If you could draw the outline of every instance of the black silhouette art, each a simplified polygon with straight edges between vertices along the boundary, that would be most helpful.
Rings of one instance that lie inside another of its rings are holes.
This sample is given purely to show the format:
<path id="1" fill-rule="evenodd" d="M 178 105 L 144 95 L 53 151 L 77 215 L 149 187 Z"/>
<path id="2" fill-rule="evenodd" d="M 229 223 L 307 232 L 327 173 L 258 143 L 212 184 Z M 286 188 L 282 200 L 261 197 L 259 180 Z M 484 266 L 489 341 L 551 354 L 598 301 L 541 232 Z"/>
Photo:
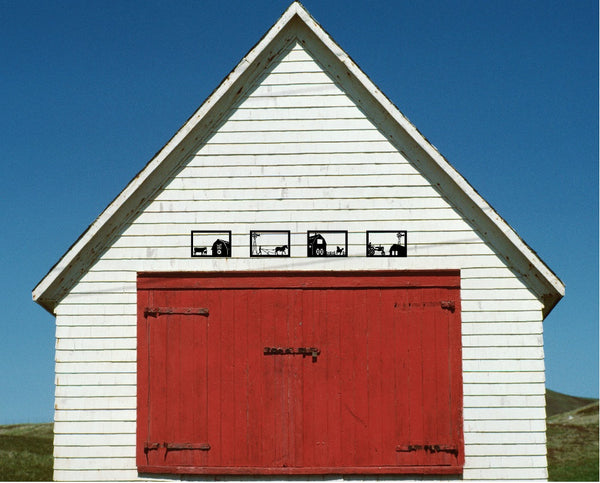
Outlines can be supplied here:
<path id="1" fill-rule="evenodd" d="M 207 231 L 191 230 L 191 257 L 231 257 L 231 231 Z"/>
<path id="2" fill-rule="evenodd" d="M 290 231 L 250 231 L 250 257 L 290 257 Z"/>
<path id="3" fill-rule="evenodd" d="M 402 257 L 407 257 L 407 231 L 367 231 L 366 236 L 366 254 L 368 257 L 379 256 Z"/>
<path id="4" fill-rule="evenodd" d="M 348 236 L 348 231 L 309 231 L 307 234 L 307 257 L 343 257 L 347 256 Z"/>

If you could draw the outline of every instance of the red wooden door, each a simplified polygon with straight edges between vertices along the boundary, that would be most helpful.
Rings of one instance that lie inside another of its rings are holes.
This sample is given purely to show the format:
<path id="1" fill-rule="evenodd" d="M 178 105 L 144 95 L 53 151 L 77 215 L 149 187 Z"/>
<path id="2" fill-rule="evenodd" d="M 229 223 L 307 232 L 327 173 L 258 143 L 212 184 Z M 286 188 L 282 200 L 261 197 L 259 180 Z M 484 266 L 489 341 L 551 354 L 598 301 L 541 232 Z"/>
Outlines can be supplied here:
<path id="1" fill-rule="evenodd" d="M 460 471 L 463 464 L 459 272 L 425 273 L 348 273 L 334 274 L 280 274 L 140 276 L 138 283 L 139 342 L 138 347 L 138 465 L 141 472 L 225 474 L 380 473 L 450 473 Z M 162 307 L 164 313 L 153 314 L 148 308 Z"/>

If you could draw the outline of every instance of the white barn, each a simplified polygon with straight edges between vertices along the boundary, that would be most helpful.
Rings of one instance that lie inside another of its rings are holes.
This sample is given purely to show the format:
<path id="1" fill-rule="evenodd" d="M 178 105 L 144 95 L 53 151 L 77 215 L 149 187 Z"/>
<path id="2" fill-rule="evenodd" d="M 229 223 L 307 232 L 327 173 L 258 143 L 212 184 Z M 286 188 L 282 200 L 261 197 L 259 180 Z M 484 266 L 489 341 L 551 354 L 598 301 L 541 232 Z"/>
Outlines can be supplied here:
<path id="1" fill-rule="evenodd" d="M 210 274 L 252 273 L 253 277 L 276 273 L 385 274 L 457 274 L 461 298 L 451 310 L 459 316 L 461 344 L 450 353 L 460 355 L 459 447 L 419 443 L 395 446 L 397 455 L 422 453 L 422 459 L 407 465 L 408 470 L 387 470 L 401 480 L 441 474 L 439 478 L 547 480 L 543 320 L 564 294 L 564 285 L 539 257 L 417 130 L 385 96 L 298 2 L 293 4 L 183 126 L 100 215 L 33 290 L 33 300 L 56 316 L 56 368 L 54 478 L 63 481 L 127 481 L 179 477 L 185 472 L 206 480 L 213 471 L 200 472 L 198 460 L 187 470 L 178 462 L 172 471 L 139 464 L 146 454 L 174 457 L 191 449 L 142 441 L 140 434 L 148 416 L 138 380 L 141 317 L 157 316 L 139 302 L 145 276 L 181 277 Z M 368 474 L 372 479 L 380 466 L 351 471 L 307 470 L 298 474 Z M 459 456 L 446 472 L 439 461 L 430 464 L 428 458 L 439 452 Z M 286 472 L 249 470 L 252 460 L 239 471 L 214 471 L 219 474 L 278 474 L 287 479 Z M 320 237 L 330 242 L 319 257 L 306 246 Z M 193 449 L 208 454 L 214 443 Z M 327 359 L 324 351 L 310 368 Z M 265 354 L 276 353 L 277 348 L 265 348 Z"/>

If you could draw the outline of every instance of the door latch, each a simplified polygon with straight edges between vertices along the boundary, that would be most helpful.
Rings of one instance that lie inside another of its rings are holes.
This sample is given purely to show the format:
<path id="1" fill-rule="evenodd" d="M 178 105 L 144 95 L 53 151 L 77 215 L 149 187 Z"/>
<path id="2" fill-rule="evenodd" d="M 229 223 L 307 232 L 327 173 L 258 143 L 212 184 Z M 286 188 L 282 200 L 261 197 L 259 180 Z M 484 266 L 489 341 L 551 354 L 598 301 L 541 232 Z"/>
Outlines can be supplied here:
<path id="1" fill-rule="evenodd" d="M 264 347 L 264 355 L 301 355 L 305 357 L 309 356 L 312 357 L 312 362 L 316 362 L 318 356 L 321 352 L 320 349 L 313 347 L 286 348 L 278 347 Z"/>

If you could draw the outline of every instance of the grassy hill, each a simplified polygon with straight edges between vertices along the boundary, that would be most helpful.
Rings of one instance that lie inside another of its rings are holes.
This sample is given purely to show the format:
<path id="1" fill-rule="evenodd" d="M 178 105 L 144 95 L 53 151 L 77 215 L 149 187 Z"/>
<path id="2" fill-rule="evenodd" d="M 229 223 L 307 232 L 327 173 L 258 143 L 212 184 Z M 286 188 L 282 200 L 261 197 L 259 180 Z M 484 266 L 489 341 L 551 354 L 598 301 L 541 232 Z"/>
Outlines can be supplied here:
<path id="1" fill-rule="evenodd" d="M 550 416 L 547 420 L 547 438 L 549 477 L 549 481 L 599 481 L 599 410 L 598 399 L 594 401 L 571 410 Z"/>
<path id="2" fill-rule="evenodd" d="M 548 411 L 547 428 L 549 476 L 550 481 L 599 481 L 598 460 L 599 456 L 598 439 L 598 400 L 570 396 L 548 390 L 546 396 Z M 0 481 L 51 481 L 53 464 L 53 425 L 49 423 L 0 426 Z"/>
<path id="3" fill-rule="evenodd" d="M 0 481 L 52 481 L 53 473 L 53 423 L 33 424 L 0 426 Z"/>
<path id="4" fill-rule="evenodd" d="M 546 407 L 547 419 L 555 415 L 572 411 L 586 405 L 593 403 L 595 399 L 576 397 L 563 394 L 547 389 L 546 392 Z"/>

